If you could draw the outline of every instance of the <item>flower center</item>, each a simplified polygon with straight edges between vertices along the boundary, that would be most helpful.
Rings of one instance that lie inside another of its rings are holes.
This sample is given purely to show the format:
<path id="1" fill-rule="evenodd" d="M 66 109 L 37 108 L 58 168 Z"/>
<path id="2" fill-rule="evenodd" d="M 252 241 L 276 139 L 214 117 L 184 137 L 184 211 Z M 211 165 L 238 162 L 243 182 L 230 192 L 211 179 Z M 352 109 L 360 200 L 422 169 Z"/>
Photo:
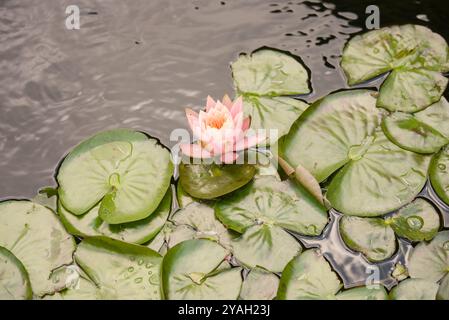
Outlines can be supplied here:
<path id="1" fill-rule="evenodd" d="M 226 118 L 224 114 L 218 113 L 213 115 L 212 115 L 207 119 L 206 124 L 207 126 L 212 128 L 221 129 L 226 121 Z"/>

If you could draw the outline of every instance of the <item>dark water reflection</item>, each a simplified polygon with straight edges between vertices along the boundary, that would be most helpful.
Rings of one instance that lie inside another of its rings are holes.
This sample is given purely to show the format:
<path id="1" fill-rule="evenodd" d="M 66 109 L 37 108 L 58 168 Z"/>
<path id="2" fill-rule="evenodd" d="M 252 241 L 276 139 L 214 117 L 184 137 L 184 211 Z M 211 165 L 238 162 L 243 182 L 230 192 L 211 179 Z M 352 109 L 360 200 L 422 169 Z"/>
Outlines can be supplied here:
<path id="1" fill-rule="evenodd" d="M 122 1 L 79 0 L 75 2 L 81 8 L 81 29 L 69 31 L 65 27 L 65 8 L 74 2 L 70 0 L 55 1 L 49 0 L 0 0 L 0 198 L 21 197 L 33 197 L 40 187 L 54 184 L 53 175 L 55 167 L 69 149 L 83 139 L 101 130 L 119 127 L 127 127 L 143 130 L 161 139 L 163 143 L 170 145 L 169 135 L 173 128 L 185 128 L 184 107 L 200 108 L 208 94 L 217 97 L 233 92 L 229 63 L 241 52 L 248 52 L 262 46 L 276 47 L 300 55 L 312 72 L 313 94 L 304 98 L 309 101 L 346 86 L 344 78 L 339 69 L 339 59 L 344 43 L 352 34 L 363 31 L 367 3 L 360 1 L 288 1 L 242 0 L 223 1 L 207 0 L 144 0 Z M 427 25 L 448 39 L 447 19 L 449 15 L 444 1 L 376 1 L 381 9 L 381 25 L 412 23 Z"/>

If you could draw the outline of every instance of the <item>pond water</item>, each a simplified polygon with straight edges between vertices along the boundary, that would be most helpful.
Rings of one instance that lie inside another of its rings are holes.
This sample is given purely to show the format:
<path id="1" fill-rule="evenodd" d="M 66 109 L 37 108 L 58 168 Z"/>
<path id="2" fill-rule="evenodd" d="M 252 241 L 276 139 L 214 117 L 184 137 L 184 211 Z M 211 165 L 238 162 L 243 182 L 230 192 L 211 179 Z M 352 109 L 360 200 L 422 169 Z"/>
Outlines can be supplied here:
<path id="1" fill-rule="evenodd" d="M 205 0 L 144 0 L 122 1 L 76 0 L 81 11 L 80 30 L 65 29 L 66 7 L 74 3 L 70 0 L 55 1 L 47 0 L 0 0 L 0 198 L 32 198 L 40 187 L 55 185 L 53 175 L 58 163 L 75 144 L 98 131 L 120 127 L 142 130 L 161 139 L 163 143 L 170 146 L 169 135 L 174 128 L 186 128 L 184 108 L 191 107 L 198 110 L 204 103 L 207 95 L 219 98 L 225 93 L 234 94 L 229 64 L 242 52 L 249 52 L 261 46 L 276 47 L 300 56 L 312 72 L 313 94 L 301 98 L 311 101 L 347 85 L 338 65 L 342 49 L 349 36 L 364 30 L 366 16 L 363 1 L 333 1 Z M 443 1 L 370 1 L 380 7 L 381 25 L 416 23 L 425 25 L 449 39 L 447 24 L 448 10 Z M 357 271 L 350 271 L 346 284 L 358 283 Z M 330 257 L 335 264 L 344 265 L 348 261 Z M 366 86 L 378 86 L 378 80 Z"/>

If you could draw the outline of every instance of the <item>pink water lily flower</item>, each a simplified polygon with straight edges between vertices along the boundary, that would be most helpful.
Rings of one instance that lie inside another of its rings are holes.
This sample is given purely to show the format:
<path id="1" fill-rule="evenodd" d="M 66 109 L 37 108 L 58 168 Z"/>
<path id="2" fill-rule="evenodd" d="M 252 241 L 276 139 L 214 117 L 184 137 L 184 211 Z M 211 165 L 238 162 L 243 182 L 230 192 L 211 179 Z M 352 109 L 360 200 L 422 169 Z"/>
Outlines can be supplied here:
<path id="1" fill-rule="evenodd" d="M 197 141 L 193 144 L 183 144 L 180 146 L 184 155 L 194 158 L 213 158 L 218 157 L 223 163 L 231 163 L 235 161 L 238 156 L 237 152 L 241 151 L 256 145 L 265 140 L 265 136 L 258 134 L 248 135 L 248 130 L 250 127 L 250 117 L 244 117 L 242 97 L 239 97 L 233 102 L 226 94 L 222 101 L 215 101 L 208 95 L 205 111 L 196 112 L 188 108 L 186 110 L 187 119 L 194 136 Z"/>

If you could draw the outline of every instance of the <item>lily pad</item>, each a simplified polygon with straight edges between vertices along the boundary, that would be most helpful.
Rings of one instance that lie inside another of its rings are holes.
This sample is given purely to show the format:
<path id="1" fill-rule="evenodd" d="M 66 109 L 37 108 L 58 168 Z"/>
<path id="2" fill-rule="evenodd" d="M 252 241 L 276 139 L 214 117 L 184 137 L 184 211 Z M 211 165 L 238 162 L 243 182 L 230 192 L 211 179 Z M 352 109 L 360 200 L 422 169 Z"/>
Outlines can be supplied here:
<path id="1" fill-rule="evenodd" d="M 177 183 L 176 190 L 177 199 L 178 205 L 181 209 L 182 208 L 193 202 L 197 201 L 196 200 L 186 193 L 182 187 L 181 183 Z"/>
<path id="2" fill-rule="evenodd" d="M 424 110 L 416 113 L 414 115 L 416 119 L 425 124 L 433 128 L 439 132 L 444 137 L 449 140 L 449 126 L 447 125 L 449 121 L 449 103 L 443 96 L 438 102 L 433 104 Z"/>
<path id="3" fill-rule="evenodd" d="M 363 218 L 348 216 L 343 216 L 340 221 L 339 229 L 343 240 L 347 246 L 351 249 L 362 253 L 369 261 L 376 262 L 382 261 L 391 257 L 395 252 L 397 247 L 396 238 L 393 230 L 390 226 L 386 224 L 384 220 L 380 218 Z"/>
<path id="4" fill-rule="evenodd" d="M 331 94 L 311 105 L 295 123 L 286 137 L 283 144 L 283 154 L 287 162 L 295 169 L 300 164 L 313 175 L 320 183 L 340 168 L 350 161 L 359 159 L 368 146 L 367 137 L 371 136 L 380 122 L 381 112 L 376 107 L 375 91 L 365 90 L 351 90 Z"/>
<path id="5" fill-rule="evenodd" d="M 270 135 L 269 140 L 270 144 L 274 143 L 279 138 L 287 134 L 295 120 L 308 108 L 308 104 L 299 100 L 287 97 L 269 97 L 247 96 L 243 97 L 245 115 L 250 116 L 251 118 L 251 130 L 265 129 L 267 130 L 267 134 L 269 134 L 269 130 L 277 130 L 277 139 L 274 139 Z"/>
<path id="6" fill-rule="evenodd" d="M 23 300 L 32 298 L 32 293 L 31 286 L 27 271 L 21 262 L 8 250 L 6 248 L 0 247 L 0 300 Z"/>
<path id="7" fill-rule="evenodd" d="M 0 203 L 0 245 L 10 251 L 24 266 L 29 276 L 33 292 L 37 296 L 54 293 L 59 288 L 59 284 L 53 282 L 50 278 L 52 271 L 63 265 L 72 263 L 72 254 L 75 249 L 75 242 L 71 235 L 67 233 L 63 226 L 55 214 L 49 209 L 38 204 L 28 201 L 18 201 L 12 200 Z"/>
<path id="8" fill-rule="evenodd" d="M 320 255 L 314 250 L 306 250 L 289 262 L 282 273 L 278 290 L 277 299 L 282 300 L 316 300 L 335 299 L 335 296 L 342 287 L 341 282 L 324 257 Z"/>
<path id="9" fill-rule="evenodd" d="M 359 159 L 353 160 L 337 173 L 330 183 L 326 196 L 334 208 L 347 215 L 366 216 L 379 216 L 393 211 L 412 201 L 422 189 L 426 183 L 430 157 L 407 151 L 395 145 L 384 134 L 379 127 L 372 137 L 371 142 L 364 155 Z"/>
<path id="10" fill-rule="evenodd" d="M 352 85 L 360 83 L 397 68 L 404 67 L 408 69 L 417 69 L 421 68 L 441 72 L 449 71 L 448 46 L 444 38 L 425 27 L 417 25 L 409 25 L 387 27 L 365 33 L 354 37 L 348 42 L 343 51 L 343 55 L 341 65 L 348 79 L 348 83 Z"/>
<path id="11" fill-rule="evenodd" d="M 433 282 L 422 279 L 406 279 L 398 284 L 396 287 L 394 287 L 390 293 L 390 298 L 393 300 L 435 300 L 437 294 L 438 288 L 438 284 Z"/>
<path id="12" fill-rule="evenodd" d="M 434 156 L 431 163 L 429 172 L 430 178 L 431 183 L 433 188 L 437 194 L 445 203 L 449 205 L 449 146 L 447 146 Z"/>
<path id="13" fill-rule="evenodd" d="M 400 147 L 407 150 L 419 153 L 433 153 L 438 151 L 443 146 L 449 143 L 449 140 L 432 127 L 421 121 L 414 115 L 400 112 L 396 112 L 384 118 L 382 125 L 382 128 L 387 137 L 394 143 Z"/>
<path id="14" fill-rule="evenodd" d="M 372 288 L 368 287 L 358 287 L 345 290 L 342 291 L 336 295 L 336 300 L 388 300 L 388 294 L 385 288 L 381 285 L 377 285 Z"/>
<path id="15" fill-rule="evenodd" d="M 433 282 L 438 282 L 449 273 L 449 231 L 440 231 L 433 240 L 428 243 L 424 242 L 419 243 L 412 251 L 407 265 L 411 278 L 415 278 L 424 279 Z"/>
<path id="16" fill-rule="evenodd" d="M 202 239 L 183 241 L 168 251 L 163 260 L 162 277 L 162 287 L 166 299 L 173 300 L 199 300 L 203 299 L 214 300 L 234 300 L 238 298 L 242 283 L 241 268 L 220 268 L 225 258 L 229 255 L 229 251 L 213 241 Z"/>
<path id="17" fill-rule="evenodd" d="M 157 253 L 150 249 L 145 247 L 127 243 L 101 236 L 102 237 L 93 237 L 84 239 L 79 245 L 75 253 L 75 259 L 77 263 L 89 277 L 97 288 L 95 296 L 103 299 L 150 300 L 161 299 L 160 282 L 160 272 L 162 257 Z M 86 288 L 90 291 L 93 286 Z"/>
<path id="18" fill-rule="evenodd" d="M 392 111 L 399 111 L 413 113 L 424 109 L 434 103 L 439 101 L 446 88 L 449 80 L 438 72 L 424 69 L 416 69 L 412 70 L 396 69 L 390 74 L 382 85 L 379 91 L 379 96 L 377 102 L 377 106 Z"/>
<path id="19" fill-rule="evenodd" d="M 59 185 L 59 199 L 64 207 L 70 212 L 76 215 L 83 215 L 100 203 L 99 214 L 101 219 L 111 224 L 119 224 L 144 219 L 154 212 L 163 198 L 170 184 L 170 180 L 173 173 L 173 165 L 170 159 L 170 152 L 155 140 L 143 134 L 128 130 L 114 130 L 101 133 L 87 140 L 76 147 L 63 161 L 58 171 L 57 178 Z"/>
<path id="20" fill-rule="evenodd" d="M 234 255 L 237 260 L 244 265 L 250 268 L 260 266 L 272 272 L 281 272 L 290 260 L 302 251 L 302 247 L 296 239 L 284 230 L 276 225 L 263 224 L 249 227 L 243 234 L 243 235 L 232 242 L 232 246 Z"/>
<path id="21" fill-rule="evenodd" d="M 248 94 L 274 96 L 285 95 L 306 94 L 311 92 L 309 76 L 308 72 L 301 61 L 291 55 L 281 51 L 268 48 L 263 48 L 253 52 L 249 55 L 245 54 L 241 54 L 237 60 L 231 64 L 232 71 L 235 85 L 239 92 Z"/>
<path id="22" fill-rule="evenodd" d="M 433 205 L 427 201 L 421 198 L 417 198 L 416 200 L 402 208 L 388 220 L 390 225 L 398 236 L 403 237 L 412 241 L 432 240 L 438 232 L 440 227 L 440 218 L 439 214 Z"/>
<path id="23" fill-rule="evenodd" d="M 279 278 L 274 274 L 262 268 L 256 267 L 257 268 L 251 269 L 244 281 L 241 289 L 240 298 L 244 300 L 273 300 L 276 296 L 278 288 L 279 282 Z"/>
<path id="24" fill-rule="evenodd" d="M 180 180 L 179 181 L 184 191 L 185 191 L 192 196 L 199 199 L 213 199 L 231 192 L 245 185 L 253 178 L 256 173 L 256 169 L 254 165 L 244 164 L 233 164 L 219 165 L 214 163 L 210 164 L 187 164 L 181 163 L 179 167 Z"/>
<path id="25" fill-rule="evenodd" d="M 441 281 L 437 295 L 437 299 L 440 300 L 449 300 L 449 273 L 445 275 Z"/>
<path id="26" fill-rule="evenodd" d="M 171 202 L 172 198 L 171 191 L 169 189 L 165 196 L 154 213 L 142 220 L 120 224 L 109 224 L 101 219 L 98 214 L 100 205 L 98 205 L 83 215 L 74 215 L 66 210 L 60 202 L 58 206 L 58 212 L 62 222 L 66 228 L 71 234 L 83 237 L 103 235 L 115 239 L 127 242 L 139 244 L 144 243 L 150 240 L 161 230 L 169 215 L 171 210 Z"/>
<path id="27" fill-rule="evenodd" d="M 177 244 L 183 241 L 193 239 L 208 239 L 217 242 L 226 248 L 230 248 L 230 246 L 232 235 L 215 216 L 213 207 L 206 204 L 196 203 L 191 203 L 189 205 L 175 213 L 175 215 L 170 220 L 173 224 L 170 232 L 166 234 L 166 239 L 169 248 L 173 247 Z"/>

